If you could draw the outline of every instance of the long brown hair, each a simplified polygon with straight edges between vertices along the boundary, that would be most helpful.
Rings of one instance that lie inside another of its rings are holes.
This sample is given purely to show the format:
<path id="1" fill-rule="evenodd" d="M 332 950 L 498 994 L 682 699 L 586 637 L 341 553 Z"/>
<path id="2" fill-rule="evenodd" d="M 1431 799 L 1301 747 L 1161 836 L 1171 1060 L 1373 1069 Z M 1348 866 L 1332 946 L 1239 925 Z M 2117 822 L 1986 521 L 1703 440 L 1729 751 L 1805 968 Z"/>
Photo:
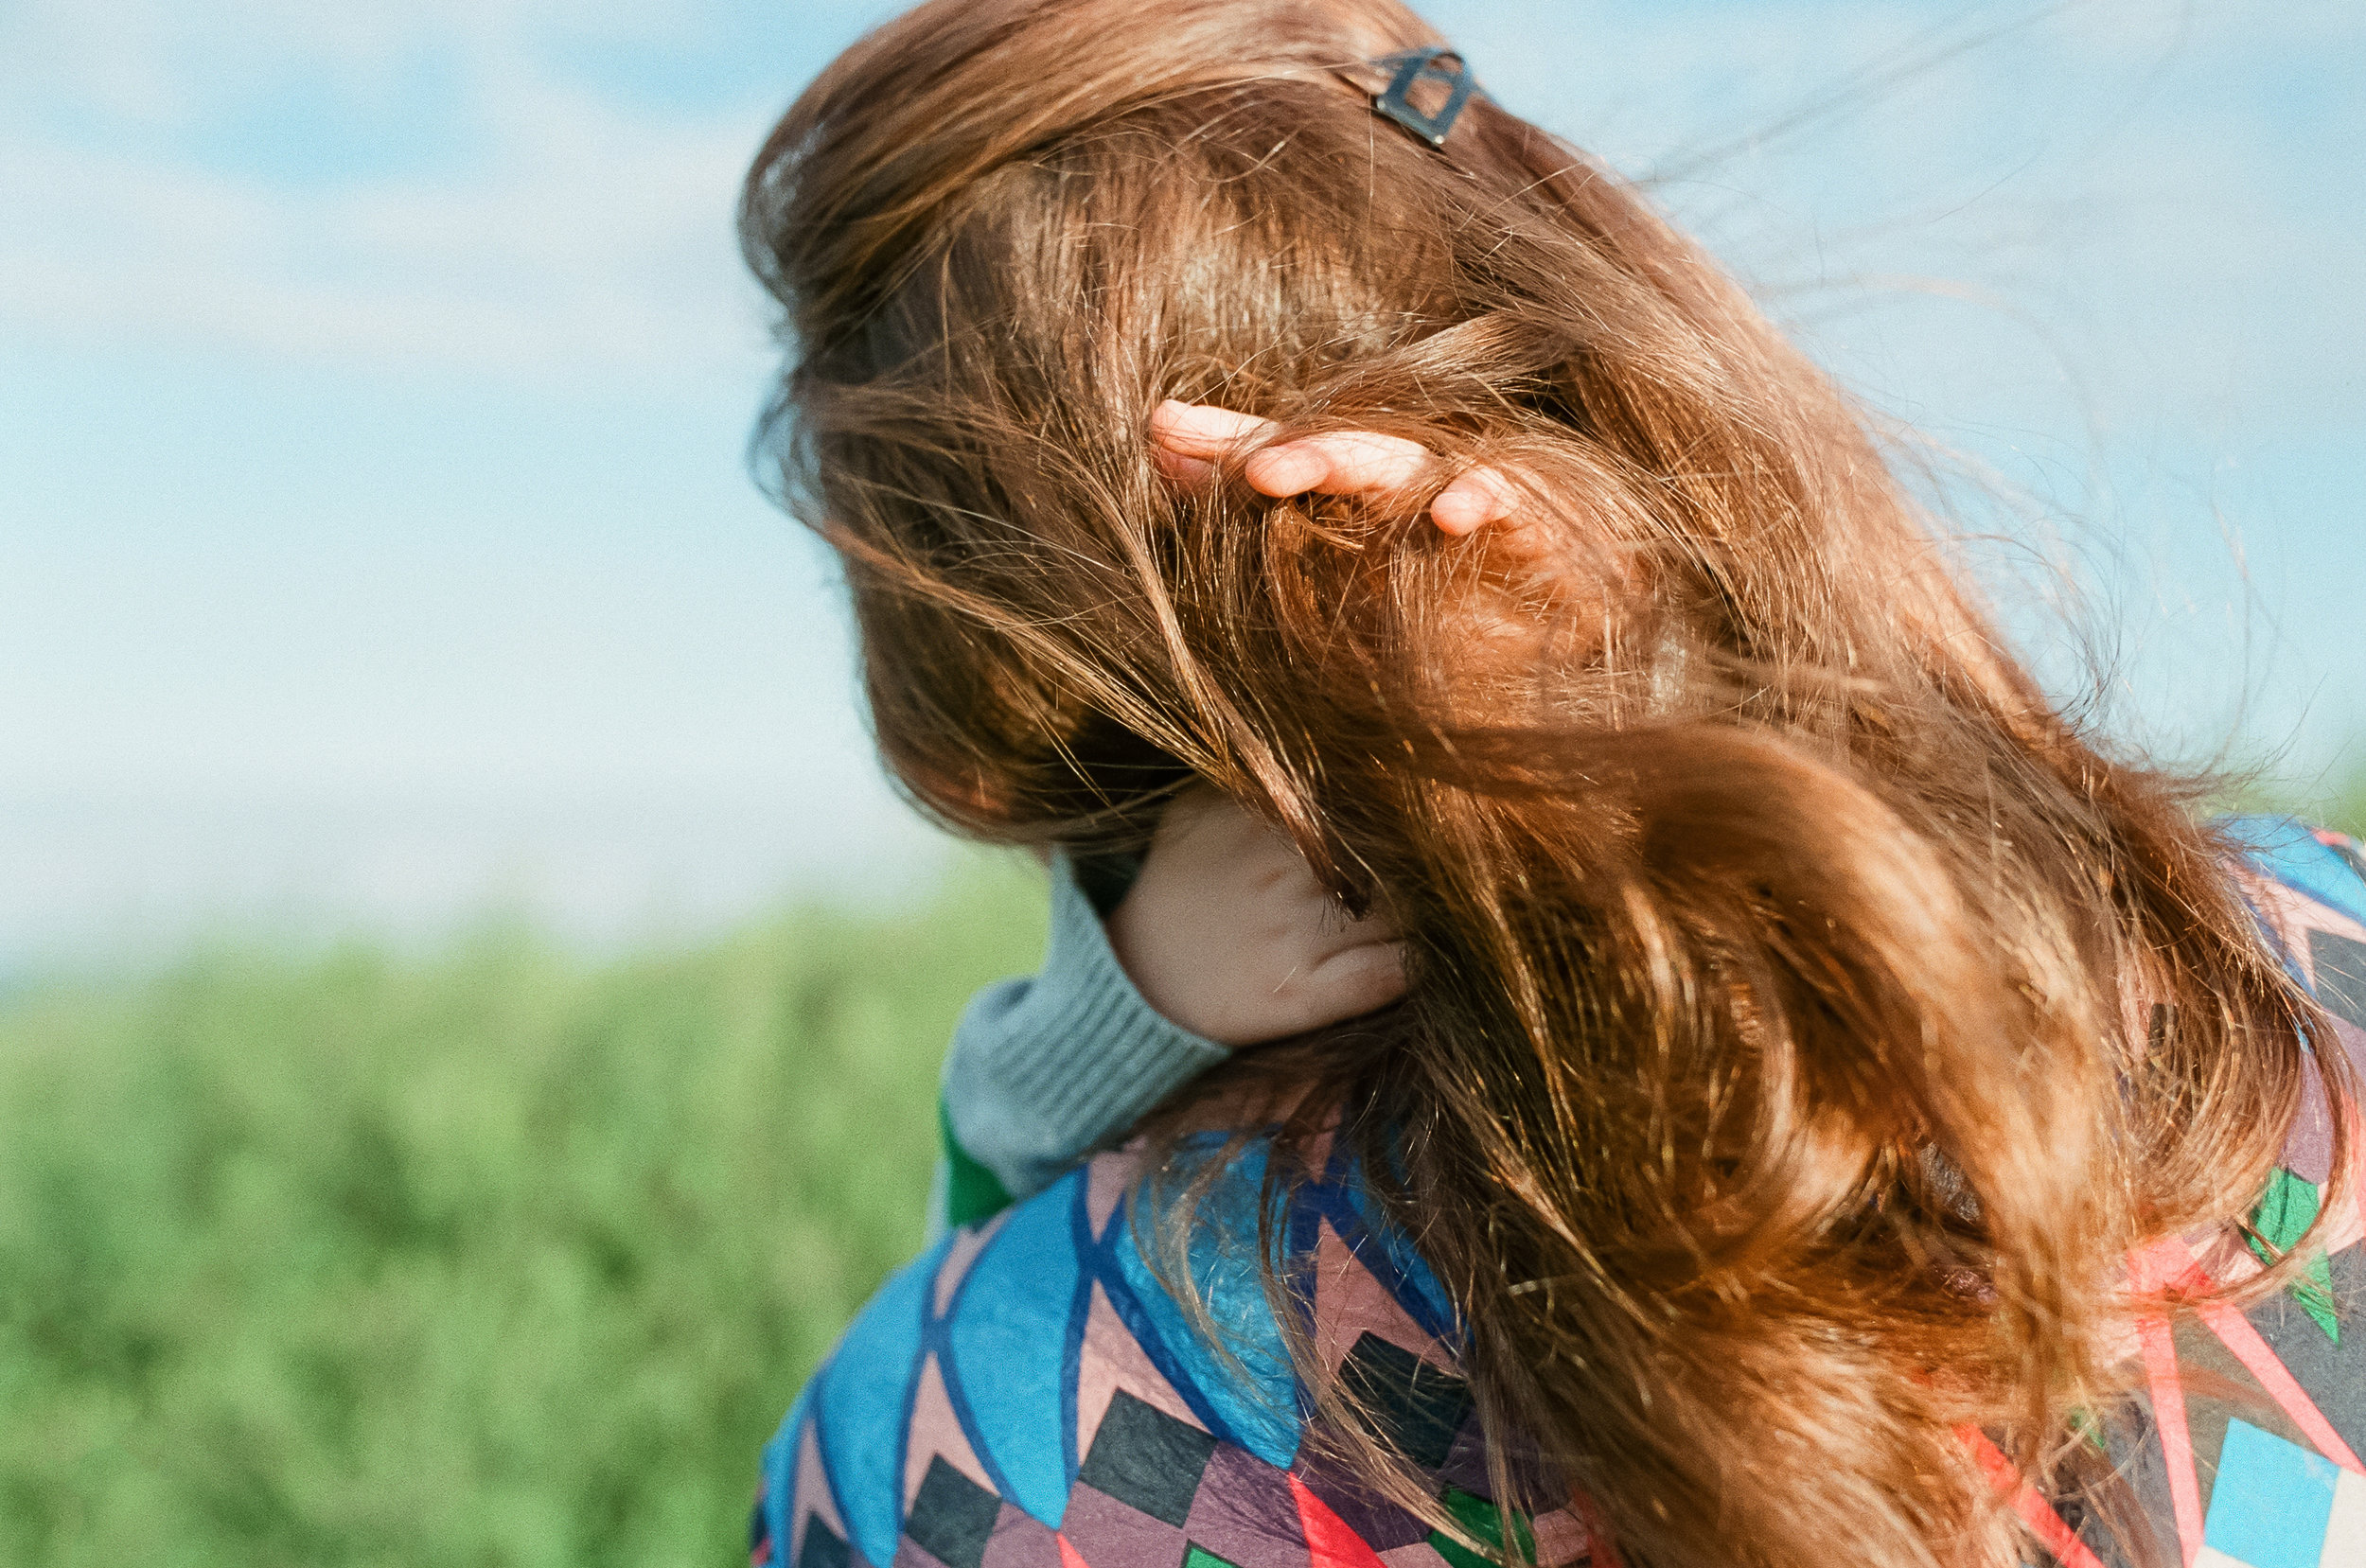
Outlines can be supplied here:
<path id="1" fill-rule="evenodd" d="M 790 363 L 764 433 L 791 503 L 839 550 L 854 601 L 879 747 L 916 802 L 957 829 L 999 841 L 1096 841 L 1138 833 L 1184 784 L 1208 780 L 1280 825 L 1350 906 L 1383 903 L 1409 936 L 1413 989 L 1369 1047 L 1303 1054 L 1467 1325 L 1466 1365 L 1492 1436 L 1539 1450 L 1631 1565 L 2009 1564 L 2019 1538 L 1960 1434 L 1984 1429 L 2040 1480 L 2057 1475 L 2075 1415 L 2109 1404 L 2132 1242 L 2235 1218 L 2265 1178 L 2302 1095 L 2309 1006 L 2264 951 L 2180 780 L 2110 756 L 2049 705 L 1951 572 L 1854 409 L 1632 189 L 1566 145 L 1480 99 L 1436 150 L 1375 115 L 1333 68 L 1438 40 L 1393 0 L 933 0 L 857 44 L 800 97 L 755 161 L 742 208 L 746 255 L 784 308 Z M 1536 523 L 1520 538 L 1446 539 L 1419 518 L 1424 497 L 1271 502 L 1236 481 L 1181 495 L 1153 467 L 1145 419 L 1165 397 L 1217 402 L 1306 431 L 1356 427 L 1410 436 L 1440 454 L 1432 484 L 1480 460 L 1525 477 Z"/>

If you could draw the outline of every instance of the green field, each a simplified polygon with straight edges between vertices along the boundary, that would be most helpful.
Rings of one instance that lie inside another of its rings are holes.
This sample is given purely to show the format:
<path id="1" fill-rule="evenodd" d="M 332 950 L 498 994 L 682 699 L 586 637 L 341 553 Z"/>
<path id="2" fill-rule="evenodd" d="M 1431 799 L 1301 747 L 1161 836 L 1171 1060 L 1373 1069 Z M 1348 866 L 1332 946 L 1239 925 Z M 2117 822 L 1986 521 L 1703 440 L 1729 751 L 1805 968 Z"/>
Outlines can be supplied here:
<path id="1" fill-rule="evenodd" d="M 807 910 L 691 950 L 591 964 L 512 929 L 487 928 L 433 953 L 209 949 L 143 978 L 28 985 L 0 1005 L 0 1563 L 100 1567 L 588 1568 L 728 1563 L 741 1557 L 757 1450 L 849 1314 L 916 1245 L 933 1141 L 933 1074 L 956 1015 L 977 985 L 1034 965 L 1045 921 L 1036 879 L 1008 861 L 972 867 L 926 906 L 901 916 Z M 2357 828 L 2366 790 L 2315 814 Z"/>
<path id="2" fill-rule="evenodd" d="M 216 949 L 138 981 L 33 986 L 0 1007 L 0 1562 L 92 1568 L 376 1564 L 406 1568 L 720 1564 L 742 1559 L 758 1449 L 850 1313 L 917 1244 L 933 1141 L 936 1063 L 962 1001 L 986 979 L 1033 967 L 1042 943 L 1042 902 L 1030 878 L 1011 867 L 965 873 L 927 907 L 902 917 L 794 914 L 698 949 L 591 965 L 521 934 L 488 929 L 428 957 L 348 947 L 305 957 Z"/>

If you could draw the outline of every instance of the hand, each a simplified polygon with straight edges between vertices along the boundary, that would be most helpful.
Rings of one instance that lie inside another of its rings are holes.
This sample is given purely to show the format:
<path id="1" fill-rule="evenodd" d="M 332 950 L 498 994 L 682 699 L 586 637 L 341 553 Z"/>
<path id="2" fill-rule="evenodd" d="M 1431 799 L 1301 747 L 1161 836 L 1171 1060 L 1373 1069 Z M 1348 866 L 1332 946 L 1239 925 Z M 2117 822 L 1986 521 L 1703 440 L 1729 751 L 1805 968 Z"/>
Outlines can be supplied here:
<path id="1" fill-rule="evenodd" d="M 1266 446 L 1253 452 L 1244 464 L 1243 476 L 1254 490 L 1280 499 L 1304 494 L 1355 495 L 1398 489 L 1418 481 L 1433 460 L 1428 449 L 1409 440 L 1375 432 L 1349 432 L 1320 434 Z M 1216 460 L 1269 436 L 1278 427 L 1271 421 L 1209 405 L 1193 405 L 1169 399 L 1152 413 L 1151 430 L 1160 470 L 1178 485 L 1198 486 L 1209 482 Z M 1514 516 L 1522 492 L 1504 471 L 1485 467 L 1466 470 L 1442 488 L 1431 502 L 1431 519 L 1443 534 L 1461 537 Z"/>
<path id="2" fill-rule="evenodd" d="M 1406 986 L 1395 929 L 1378 915 L 1353 922 L 1319 886 L 1290 840 L 1211 789 L 1201 787 L 1175 800 L 1157 830 L 1139 875 L 1105 925 L 1115 955 L 1147 1002 L 1169 1020 L 1221 1046 L 1243 1047 L 1273 1041 L 1361 1015 L 1399 998 Z"/>

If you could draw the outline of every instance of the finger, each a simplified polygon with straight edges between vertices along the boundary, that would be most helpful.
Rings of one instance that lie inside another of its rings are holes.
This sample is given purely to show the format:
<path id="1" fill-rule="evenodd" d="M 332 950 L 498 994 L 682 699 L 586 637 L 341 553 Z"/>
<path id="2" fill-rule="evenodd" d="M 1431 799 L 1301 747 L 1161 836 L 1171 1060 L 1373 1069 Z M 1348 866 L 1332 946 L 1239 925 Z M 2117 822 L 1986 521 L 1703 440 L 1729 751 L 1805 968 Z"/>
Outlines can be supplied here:
<path id="1" fill-rule="evenodd" d="M 1272 421 L 1209 405 L 1194 405 L 1169 398 L 1153 411 L 1149 427 L 1156 446 L 1178 457 L 1205 460 L 1220 459 L 1238 445 L 1263 437 L 1275 428 Z"/>
<path id="2" fill-rule="evenodd" d="M 1344 432 L 1306 437 L 1267 448 L 1252 455 L 1243 470 L 1252 487 L 1268 496 L 1286 497 L 1310 492 L 1341 495 L 1397 488 L 1416 481 L 1429 461 L 1428 449 L 1411 440 L 1368 432 Z"/>
<path id="3" fill-rule="evenodd" d="M 1359 1016 L 1399 1000 L 1407 989 L 1404 947 L 1401 943 L 1369 943 L 1340 952 L 1315 965 L 1305 977 L 1306 999 L 1311 1028 Z"/>
<path id="4" fill-rule="evenodd" d="M 1163 477 L 1177 487 L 1189 491 L 1204 490 L 1211 483 L 1216 471 L 1214 465 L 1207 461 L 1179 454 L 1162 446 L 1153 446 L 1154 462 Z"/>
<path id="5" fill-rule="evenodd" d="M 1432 501 L 1431 517 L 1440 531 L 1451 536 L 1465 536 L 1512 516 L 1518 507 L 1521 493 L 1511 479 L 1499 469 L 1476 467 L 1457 477 Z"/>

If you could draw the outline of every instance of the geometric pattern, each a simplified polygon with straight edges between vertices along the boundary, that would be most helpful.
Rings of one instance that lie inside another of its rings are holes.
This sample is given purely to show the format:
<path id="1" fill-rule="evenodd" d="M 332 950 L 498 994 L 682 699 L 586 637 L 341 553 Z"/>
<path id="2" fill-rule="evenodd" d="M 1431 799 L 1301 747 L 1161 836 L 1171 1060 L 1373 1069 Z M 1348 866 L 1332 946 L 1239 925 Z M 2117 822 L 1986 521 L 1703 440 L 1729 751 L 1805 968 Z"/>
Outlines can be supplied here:
<path id="1" fill-rule="evenodd" d="M 2213 1568 L 2366 1568 L 2366 1475 L 2350 1472 L 2310 1451 L 2238 1420 L 2230 1423 L 2198 1562 Z"/>
<path id="2" fill-rule="evenodd" d="M 1372 1413 L 1380 1437 L 1421 1470 L 1435 1472 L 1445 1468 L 1454 1441 L 1473 1412 L 1473 1400 L 1464 1382 L 1375 1334 L 1361 1335 L 1341 1367 L 1341 1388 Z"/>
<path id="3" fill-rule="evenodd" d="M 1509 1542 L 1546 1568 L 1589 1559 L 1593 1544 L 1576 1508 L 1508 1520 L 1492 1502 L 1450 1302 L 1410 1243 L 1385 1224 L 1342 1156 L 1262 1211 L 1266 1149 L 1254 1141 L 1218 1177 L 1177 1258 L 1138 1206 L 1136 1164 L 1125 1151 L 1097 1155 L 1041 1193 L 942 1240 L 881 1288 L 805 1388 L 766 1452 L 750 1543 L 755 1568 L 1482 1568 Z M 2098 1431 L 2183 1568 L 2366 1568 L 2366 1330 L 2352 1314 L 2366 1296 L 2366 1231 L 2354 1206 L 2331 1217 L 2325 1248 L 2286 1292 L 2241 1311 L 2221 1305 L 2153 1315 L 2134 1331 L 2145 1398 Z M 2317 1050 L 2340 1049 L 2366 1071 L 2366 860 L 2349 840 L 2274 819 L 2223 823 L 2245 850 L 2236 878 L 2272 944 L 2336 1021 Z M 1298 1383 L 1255 1262 L 1262 1220 L 1286 1260 L 1291 1301 L 1315 1363 L 1367 1410 L 1379 1436 L 1426 1475 L 1460 1539 L 1352 1486 L 1300 1445 L 1310 1396 Z M 2295 1123 L 2278 1172 L 2253 1210 L 2249 1246 L 2163 1238 L 2130 1257 L 2131 1284 L 2163 1296 L 2254 1274 L 2315 1221 L 2331 1171 L 2332 1129 L 2316 1104 Z M 2057 1564 L 2101 1568 L 2104 1542 L 2073 1527 L 2078 1510 L 2036 1494 L 1985 1437 L 1966 1438 Z M 1186 1273 L 1206 1316 L 1187 1312 L 1167 1281 Z M 2366 1179 L 2366 1128 L 2350 1142 Z"/>
<path id="4" fill-rule="evenodd" d="M 2242 1311 L 2222 1304 L 2157 1314 L 2138 1326 L 2136 1349 L 2146 1388 L 2140 1419 L 2110 1432 L 2112 1455 L 2185 1568 L 2366 1568 L 2366 1338 L 2354 1317 L 2366 1294 L 2366 1231 L 2355 1206 L 2330 1218 L 2322 1249 L 2281 1295 Z M 2351 839 L 2281 819 L 2252 818 L 2221 824 L 2245 851 L 2235 877 L 2272 947 L 2333 1018 L 2333 1039 L 2311 1043 L 2316 1050 L 2340 1049 L 2366 1072 L 2366 858 Z M 2165 1295 L 2238 1281 L 2296 1242 L 2318 1217 L 2334 1143 L 2310 1067 L 2309 1100 L 2290 1133 L 2280 1165 L 2251 1213 L 2248 1245 L 2230 1248 L 2166 1237 L 2130 1259 L 2132 1283 Z M 2021 1510 L 2060 1562 L 2084 1566 L 2101 1561 L 2101 1540 L 2077 1537 L 2044 1500 L 2024 1494 Z M 2358 1187 L 2366 1184 L 2366 1129 L 2352 1129 Z"/>
<path id="5" fill-rule="evenodd" d="M 1125 1154 L 1104 1154 L 1032 1199 L 943 1241 L 887 1284 L 855 1322 L 767 1449 L 750 1559 L 770 1568 L 780 1542 L 796 1543 L 783 1568 L 1483 1568 L 1469 1544 L 1349 1484 L 1299 1448 L 1306 1396 L 1298 1384 L 1254 1261 L 1265 1152 L 1255 1147 L 1222 1174 L 1182 1260 L 1222 1343 L 1219 1348 L 1166 1286 L 1157 1237 L 1136 1215 L 1135 1169 Z M 1302 1328 L 1386 1442 L 1433 1475 L 1447 1513 L 1473 1541 L 1500 1544 L 1507 1526 L 1488 1493 L 1469 1388 L 1454 1370 L 1452 1317 L 1441 1291 L 1416 1255 L 1374 1222 L 1368 1192 L 1337 1160 L 1320 1181 L 1297 1187 L 1276 1221 L 1304 1303 Z M 1585 1531 L 1569 1514 L 1509 1524 L 1551 1567 L 1586 1556 Z"/>

